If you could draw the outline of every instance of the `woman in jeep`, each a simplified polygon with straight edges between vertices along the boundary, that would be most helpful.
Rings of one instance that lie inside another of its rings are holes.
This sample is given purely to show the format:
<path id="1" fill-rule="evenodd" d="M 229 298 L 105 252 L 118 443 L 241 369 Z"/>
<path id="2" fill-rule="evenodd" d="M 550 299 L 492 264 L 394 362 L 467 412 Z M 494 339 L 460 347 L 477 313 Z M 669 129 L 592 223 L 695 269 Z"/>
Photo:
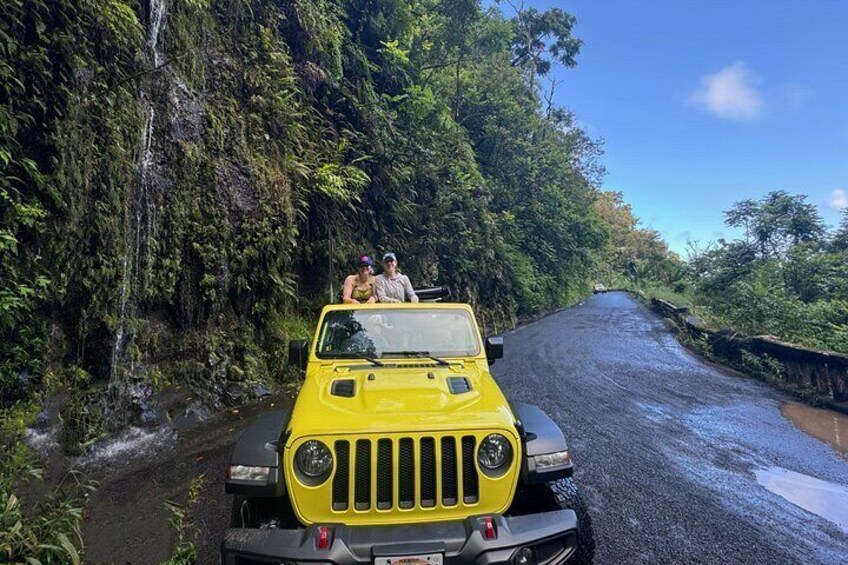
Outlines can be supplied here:
<path id="1" fill-rule="evenodd" d="M 345 279 L 343 286 L 342 301 L 346 304 L 354 304 L 375 303 L 377 299 L 375 292 L 375 282 L 372 269 L 373 261 L 370 256 L 364 255 L 359 258 L 358 273 L 350 275 Z"/>

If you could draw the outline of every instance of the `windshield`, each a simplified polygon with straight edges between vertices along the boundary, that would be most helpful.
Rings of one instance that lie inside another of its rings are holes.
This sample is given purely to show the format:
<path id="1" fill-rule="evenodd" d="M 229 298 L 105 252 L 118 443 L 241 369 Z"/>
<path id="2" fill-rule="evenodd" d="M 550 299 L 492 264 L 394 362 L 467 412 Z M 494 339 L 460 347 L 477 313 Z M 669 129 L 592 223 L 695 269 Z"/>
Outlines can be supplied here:
<path id="1" fill-rule="evenodd" d="M 346 354 L 359 354 L 372 357 L 403 357 L 413 353 L 430 355 L 436 357 L 464 357 L 477 355 L 480 350 L 475 324 L 467 311 L 442 309 L 417 309 L 344 310 L 328 312 L 325 316 L 320 332 L 316 355 L 320 358 L 329 358 Z"/>

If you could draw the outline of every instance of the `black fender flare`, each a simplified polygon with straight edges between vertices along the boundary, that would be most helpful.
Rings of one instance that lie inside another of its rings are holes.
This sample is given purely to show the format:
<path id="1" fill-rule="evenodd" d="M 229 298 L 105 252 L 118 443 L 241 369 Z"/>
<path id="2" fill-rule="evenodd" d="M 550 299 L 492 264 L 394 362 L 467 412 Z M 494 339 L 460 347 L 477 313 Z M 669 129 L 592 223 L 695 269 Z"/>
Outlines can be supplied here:
<path id="1" fill-rule="evenodd" d="M 292 412 L 286 408 L 267 412 L 259 416 L 243 433 L 235 445 L 230 460 L 230 465 L 269 467 L 269 476 L 266 483 L 251 481 L 231 479 L 228 469 L 225 485 L 225 493 L 254 497 L 280 497 L 285 495 L 285 478 L 282 466 L 282 453 L 285 443 L 286 431 Z"/>
<path id="2" fill-rule="evenodd" d="M 519 402 L 511 402 L 511 406 L 516 420 L 516 427 L 521 438 L 524 455 L 521 465 L 521 483 L 526 485 L 544 483 L 572 476 L 574 469 L 573 462 L 544 472 L 537 471 L 535 456 L 568 451 L 568 444 L 562 431 L 559 427 L 546 413 L 536 406 Z"/>

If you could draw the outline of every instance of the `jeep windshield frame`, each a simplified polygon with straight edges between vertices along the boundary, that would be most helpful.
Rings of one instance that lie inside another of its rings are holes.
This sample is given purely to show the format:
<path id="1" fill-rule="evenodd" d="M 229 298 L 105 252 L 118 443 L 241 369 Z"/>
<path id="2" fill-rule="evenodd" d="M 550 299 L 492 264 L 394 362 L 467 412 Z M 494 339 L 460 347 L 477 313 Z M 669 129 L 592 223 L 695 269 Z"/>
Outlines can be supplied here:
<path id="1" fill-rule="evenodd" d="M 412 352 L 431 358 L 460 357 L 464 358 L 480 356 L 482 350 L 479 333 L 472 314 L 464 308 L 399 307 L 395 308 L 356 308 L 327 311 L 317 332 L 314 353 L 320 359 L 362 358 L 367 357 L 378 359 L 408 359 L 413 357 Z"/>

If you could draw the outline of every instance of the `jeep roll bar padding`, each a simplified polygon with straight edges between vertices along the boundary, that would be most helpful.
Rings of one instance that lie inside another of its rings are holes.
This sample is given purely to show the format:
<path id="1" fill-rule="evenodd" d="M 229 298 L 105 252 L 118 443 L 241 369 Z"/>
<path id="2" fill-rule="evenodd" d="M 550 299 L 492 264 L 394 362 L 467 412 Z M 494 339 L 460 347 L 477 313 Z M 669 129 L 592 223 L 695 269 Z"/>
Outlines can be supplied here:
<path id="1" fill-rule="evenodd" d="M 267 412 L 259 416 L 244 432 L 235 445 L 231 458 L 231 465 L 270 467 L 269 481 L 264 485 L 251 481 L 240 481 L 227 478 L 225 485 L 225 491 L 230 494 L 238 494 L 246 496 L 278 497 L 285 495 L 285 481 L 281 461 L 281 456 L 284 445 L 284 436 L 291 414 L 289 409 L 282 409 Z"/>
<path id="2" fill-rule="evenodd" d="M 428 287 L 414 288 L 413 290 L 420 301 L 427 302 L 434 302 L 445 301 L 451 297 L 451 293 L 449 287 L 445 286 L 438 286 L 434 287 Z"/>
<path id="3" fill-rule="evenodd" d="M 573 463 L 559 468 L 544 472 L 537 472 L 535 463 L 534 456 L 559 452 L 568 450 L 568 445 L 563 433 L 557 424 L 543 411 L 534 405 L 518 402 L 509 403 L 517 420 L 516 425 L 521 436 L 525 455 L 521 471 L 521 481 L 525 484 L 535 484 L 572 476 L 573 472 Z"/>

